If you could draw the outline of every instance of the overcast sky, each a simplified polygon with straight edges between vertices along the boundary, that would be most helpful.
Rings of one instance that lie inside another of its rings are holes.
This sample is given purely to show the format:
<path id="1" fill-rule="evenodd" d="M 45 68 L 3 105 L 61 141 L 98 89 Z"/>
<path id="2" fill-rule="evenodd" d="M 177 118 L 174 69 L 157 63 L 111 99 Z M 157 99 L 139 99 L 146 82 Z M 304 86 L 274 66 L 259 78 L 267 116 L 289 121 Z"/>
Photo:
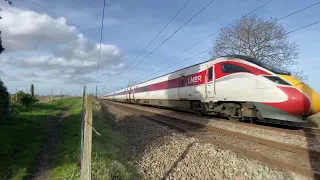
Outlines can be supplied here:
<path id="1" fill-rule="evenodd" d="M 2 32 L 3 44 L 6 50 L 0 57 L 0 77 L 8 87 L 9 91 L 13 93 L 17 84 L 23 90 L 29 89 L 30 84 L 34 82 L 36 94 L 49 94 L 52 88 L 55 94 L 62 92 L 77 94 L 81 93 L 83 85 L 87 85 L 89 91 L 94 93 L 98 58 L 102 9 L 103 1 L 99 0 L 92 1 L 76 0 L 71 1 L 57 0 L 53 1 L 37 0 L 13 0 L 13 6 L 9 7 L 4 1 L 0 0 L 1 13 L 0 28 Z M 119 78 L 119 73 L 123 72 L 124 68 L 136 57 L 161 29 L 177 12 L 188 0 L 163 0 L 159 1 L 141 0 L 106 0 L 106 4 L 99 77 L 99 86 L 107 86 L 106 88 L 119 88 L 138 80 L 150 78 L 197 63 L 208 60 L 210 56 L 206 53 L 179 64 L 157 74 L 155 72 L 190 57 L 211 47 L 213 36 L 164 64 L 162 63 L 169 58 L 256 8 L 270 0 L 217 0 L 185 26 L 161 47 L 125 76 Z M 320 93 L 320 83 L 318 79 L 320 74 L 320 24 L 293 33 L 289 36 L 291 41 L 297 41 L 300 51 L 299 64 L 296 68 L 305 70 L 308 77 L 308 84 Z M 136 61 L 134 65 L 146 56 L 165 39 L 211 0 L 191 0 L 187 6 L 165 30 Z M 259 16 L 268 18 L 272 17 L 279 18 L 297 10 L 317 2 L 316 0 L 275 0 L 254 13 Z M 301 27 L 320 20 L 320 4 L 280 21 L 288 31 Z M 101 87 L 100 93 L 104 93 L 108 90 Z M 152 72 L 146 73 L 150 68 L 155 68 Z"/>

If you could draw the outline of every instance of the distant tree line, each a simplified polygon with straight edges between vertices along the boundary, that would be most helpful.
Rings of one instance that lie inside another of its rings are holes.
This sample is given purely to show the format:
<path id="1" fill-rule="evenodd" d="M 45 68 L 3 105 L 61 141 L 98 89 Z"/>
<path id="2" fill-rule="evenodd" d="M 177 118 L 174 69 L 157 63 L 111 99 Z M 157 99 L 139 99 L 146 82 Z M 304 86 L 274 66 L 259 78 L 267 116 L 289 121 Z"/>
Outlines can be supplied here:
<path id="1" fill-rule="evenodd" d="M 16 99 L 10 99 L 10 95 L 6 87 L 0 77 L 0 123 L 5 121 L 11 113 L 12 114 L 19 113 L 19 109 L 23 106 L 27 107 L 31 106 L 37 102 L 38 102 L 34 95 L 34 86 L 32 83 L 30 89 L 30 93 L 26 93 L 22 91 L 17 92 L 16 96 Z"/>

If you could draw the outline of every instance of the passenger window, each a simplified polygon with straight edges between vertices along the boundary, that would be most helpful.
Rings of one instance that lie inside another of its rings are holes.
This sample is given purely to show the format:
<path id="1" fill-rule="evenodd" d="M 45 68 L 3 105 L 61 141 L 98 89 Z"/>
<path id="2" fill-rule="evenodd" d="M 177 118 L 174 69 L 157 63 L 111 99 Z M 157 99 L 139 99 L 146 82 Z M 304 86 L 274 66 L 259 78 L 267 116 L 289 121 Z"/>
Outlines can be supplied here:
<path id="1" fill-rule="evenodd" d="M 250 72 L 250 71 L 242 67 L 232 64 L 223 63 L 221 67 L 223 72 L 226 73 L 242 72 Z"/>
<path id="2" fill-rule="evenodd" d="M 184 87 L 185 85 L 184 80 L 184 76 L 181 76 L 180 83 L 180 87 Z"/>
<path id="3" fill-rule="evenodd" d="M 208 79 L 209 81 L 212 80 L 213 76 L 213 67 L 211 67 L 210 69 L 209 67 L 208 74 Z"/>

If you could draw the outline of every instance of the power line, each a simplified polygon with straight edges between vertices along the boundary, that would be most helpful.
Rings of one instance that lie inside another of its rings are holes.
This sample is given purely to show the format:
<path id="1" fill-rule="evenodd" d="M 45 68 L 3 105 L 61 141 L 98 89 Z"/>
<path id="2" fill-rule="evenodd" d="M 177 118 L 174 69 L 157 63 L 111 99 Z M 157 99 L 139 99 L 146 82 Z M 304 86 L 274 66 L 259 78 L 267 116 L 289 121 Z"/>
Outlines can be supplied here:
<path id="1" fill-rule="evenodd" d="M 222 28 L 206 37 L 203 39 L 199 41 L 187 48 L 170 58 L 166 60 L 162 63 L 158 65 L 158 66 L 163 64 L 187 51 L 188 50 L 204 41 L 221 31 L 223 29 L 233 24 L 244 17 L 252 13 L 266 5 L 273 1 L 274 0 L 271 0 L 261 5 L 255 9 L 248 13 L 236 20 Z M 293 12 L 280 18 L 275 20 L 274 22 L 276 22 L 282 20 L 300 12 L 310 8 L 316 5 L 320 4 L 320 0 L 319 2 L 315 3 L 303 8 Z M 143 74 L 142 75 L 146 74 L 152 71 L 154 68 L 150 70 Z"/>
<path id="2" fill-rule="evenodd" d="M 186 61 L 195 57 L 209 51 L 211 49 L 207 49 L 207 50 L 201 52 L 188 58 L 178 62 L 168 67 L 156 72 L 157 73 L 153 73 L 156 74 L 160 72 L 168 69 L 174 66 Z M 320 20 L 315 22 L 304 26 L 290 31 L 285 34 L 287 35 L 292 33 L 306 28 L 317 24 L 320 23 Z M 150 77 L 149 75 L 148 78 Z"/>
<path id="3" fill-rule="evenodd" d="M 100 36 L 100 40 L 99 55 L 97 69 L 97 76 L 96 80 L 97 78 L 96 85 L 97 85 L 99 77 L 98 75 L 99 75 L 100 62 L 101 58 L 101 49 L 103 34 L 104 20 L 105 14 L 105 10 L 106 0 L 104 0 L 103 8 L 102 17 L 101 27 Z"/>
<path id="4" fill-rule="evenodd" d="M 103 5 L 102 20 L 101 24 L 100 39 L 99 55 L 97 69 L 96 85 L 96 92 L 95 94 L 97 98 L 97 87 L 99 76 L 100 61 L 101 59 L 101 47 L 102 43 L 103 31 L 104 24 L 105 10 L 106 0 L 102 1 L 104 2 Z"/>
<path id="5" fill-rule="evenodd" d="M 210 49 L 203 51 L 192 56 L 187 58 L 172 65 L 168 67 L 158 71 L 153 74 L 156 74 L 172 67 L 176 65 L 189 60 L 195 57 L 205 53 L 209 51 Z M 149 75 L 147 78 L 144 79 L 146 79 L 150 77 Z"/>
<path id="6" fill-rule="evenodd" d="M 320 0 L 319 2 L 315 3 L 304 8 L 298 10 L 294 12 L 280 18 L 275 21 L 277 21 L 281 20 L 293 15 L 305 10 L 314 6 L 318 4 L 320 4 Z"/>
<path id="7" fill-rule="evenodd" d="M 216 0 L 213 0 L 211 1 L 199 11 L 188 20 L 181 26 L 176 30 L 167 38 L 159 45 L 144 58 L 137 63 L 139 64 L 137 64 L 123 75 L 122 77 L 123 77 L 127 74 L 133 69 L 136 67 L 142 62 L 146 59 L 152 54 L 167 41 L 180 30 L 193 19 L 198 15 L 210 5 Z"/>
<path id="8" fill-rule="evenodd" d="M 188 0 L 184 5 L 184 6 L 180 8 L 180 9 L 173 17 L 160 31 L 148 44 L 135 58 L 125 69 L 123 72 L 125 72 L 138 58 L 154 41 L 167 27 L 180 13 L 189 3 L 192 0 Z"/>
<path id="9" fill-rule="evenodd" d="M 197 45 L 211 37 L 221 31 L 222 29 L 227 27 L 233 24 L 242 18 L 256 11 L 265 6 L 275 0 L 270 0 L 265 3 L 259 6 L 253 10 L 230 23 L 222 28 L 221 28 L 215 32 L 209 35 L 203 39 L 202 39 L 194 44 L 187 48 L 170 58 L 166 60 L 161 64 L 159 65 L 161 65 L 169 61 L 183 53 L 187 51 L 193 47 Z M 149 73 L 155 68 L 151 69 L 142 75 Z"/>
<path id="10" fill-rule="evenodd" d="M 320 23 L 320 21 L 318 21 L 313 23 L 312 23 L 302 27 L 298 28 L 294 30 L 290 31 L 287 33 L 285 34 L 289 34 L 300 30 L 314 25 Z"/>

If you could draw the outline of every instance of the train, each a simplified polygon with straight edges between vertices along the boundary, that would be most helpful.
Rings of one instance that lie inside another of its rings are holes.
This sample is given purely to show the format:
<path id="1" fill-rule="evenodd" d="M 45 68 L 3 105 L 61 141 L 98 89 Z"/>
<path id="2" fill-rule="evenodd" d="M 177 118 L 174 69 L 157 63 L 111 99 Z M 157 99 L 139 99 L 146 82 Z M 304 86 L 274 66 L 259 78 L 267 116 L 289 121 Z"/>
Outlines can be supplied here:
<path id="1" fill-rule="evenodd" d="M 289 72 L 271 66 L 256 58 L 240 55 L 230 55 L 218 57 L 214 59 L 187 67 L 129 87 L 115 92 L 106 94 L 101 97 L 103 99 L 136 104 L 185 110 L 192 111 L 199 114 L 222 116 L 230 119 L 239 121 L 246 120 L 255 120 L 269 122 L 274 122 L 284 124 L 306 124 L 307 117 L 316 113 L 320 112 L 320 97 L 318 93 L 305 83 L 291 75 Z"/>

